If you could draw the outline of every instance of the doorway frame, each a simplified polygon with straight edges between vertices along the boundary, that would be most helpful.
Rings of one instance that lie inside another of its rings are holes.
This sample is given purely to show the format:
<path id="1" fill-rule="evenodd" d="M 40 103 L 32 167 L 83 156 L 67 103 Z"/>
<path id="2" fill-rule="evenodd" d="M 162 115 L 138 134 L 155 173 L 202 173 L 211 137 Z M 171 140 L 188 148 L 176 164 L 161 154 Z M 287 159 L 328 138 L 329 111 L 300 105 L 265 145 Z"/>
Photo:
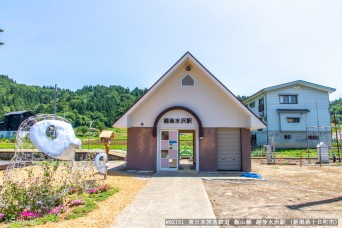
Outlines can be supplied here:
<path id="1" fill-rule="evenodd" d="M 161 154 L 161 147 L 160 143 L 161 139 L 161 132 L 164 131 L 177 130 L 178 134 L 178 139 L 179 137 L 179 131 L 193 131 L 195 135 L 194 143 L 195 145 L 195 150 L 194 154 L 196 154 L 196 167 L 195 169 L 198 173 L 199 171 L 199 144 L 198 127 L 194 128 L 180 128 L 182 129 L 174 128 L 158 128 L 157 133 L 157 150 L 156 157 L 157 155 L 156 163 L 157 171 L 166 171 L 165 169 L 161 169 L 161 162 L 160 158 Z M 177 154 L 178 164 L 177 169 L 173 170 L 166 170 L 171 172 L 178 171 L 179 171 L 179 150 Z M 179 140 L 178 143 L 179 145 Z"/>
<path id="2" fill-rule="evenodd" d="M 193 145 L 193 163 L 194 161 L 196 166 L 197 164 L 197 155 L 196 150 L 197 152 L 196 147 L 197 149 L 196 142 L 196 130 L 183 129 L 179 129 L 178 132 L 178 143 L 179 141 L 178 148 L 178 169 L 179 171 L 180 161 L 180 134 L 183 133 L 192 133 L 193 135 L 192 143 Z M 196 171 L 196 167 L 195 165 L 195 169 Z"/>

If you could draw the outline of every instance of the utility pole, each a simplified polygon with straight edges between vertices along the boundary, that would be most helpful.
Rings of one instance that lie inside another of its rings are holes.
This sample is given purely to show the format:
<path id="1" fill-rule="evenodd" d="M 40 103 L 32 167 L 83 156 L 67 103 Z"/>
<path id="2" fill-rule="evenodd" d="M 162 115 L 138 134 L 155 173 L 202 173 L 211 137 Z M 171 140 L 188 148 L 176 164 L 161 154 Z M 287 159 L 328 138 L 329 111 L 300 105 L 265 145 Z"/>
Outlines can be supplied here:
<path id="1" fill-rule="evenodd" d="M 57 89 L 57 84 L 55 84 L 54 95 L 54 113 L 56 116 L 56 103 Z"/>
<path id="2" fill-rule="evenodd" d="M 336 120 L 336 114 L 334 114 L 334 118 L 335 132 L 337 145 L 338 155 L 339 161 L 341 164 L 341 160 L 340 149 L 339 140 L 337 131 Z"/>
<path id="3" fill-rule="evenodd" d="M 90 128 L 91 128 L 94 121 L 92 120 L 90 120 L 90 122 L 88 132 L 88 153 L 90 150 Z"/>
<path id="4" fill-rule="evenodd" d="M 4 45 L 4 43 L 0 42 L 0 45 Z M 0 28 L 0 32 L 3 32 L 2 28 L 1 30 Z"/>

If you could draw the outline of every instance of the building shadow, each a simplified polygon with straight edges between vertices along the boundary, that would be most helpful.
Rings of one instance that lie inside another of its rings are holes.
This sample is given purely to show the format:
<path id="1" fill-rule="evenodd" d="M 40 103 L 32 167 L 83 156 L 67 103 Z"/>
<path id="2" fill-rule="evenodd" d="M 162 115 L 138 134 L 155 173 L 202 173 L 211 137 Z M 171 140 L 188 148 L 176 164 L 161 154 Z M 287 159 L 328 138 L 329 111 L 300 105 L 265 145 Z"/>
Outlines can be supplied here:
<path id="1" fill-rule="evenodd" d="M 336 198 L 335 198 L 324 200 L 317 201 L 305 203 L 300 204 L 292 205 L 287 206 L 287 208 L 294 210 L 298 210 L 305 207 L 308 207 L 317 205 L 326 204 L 342 201 L 342 197 L 338 197 Z"/>

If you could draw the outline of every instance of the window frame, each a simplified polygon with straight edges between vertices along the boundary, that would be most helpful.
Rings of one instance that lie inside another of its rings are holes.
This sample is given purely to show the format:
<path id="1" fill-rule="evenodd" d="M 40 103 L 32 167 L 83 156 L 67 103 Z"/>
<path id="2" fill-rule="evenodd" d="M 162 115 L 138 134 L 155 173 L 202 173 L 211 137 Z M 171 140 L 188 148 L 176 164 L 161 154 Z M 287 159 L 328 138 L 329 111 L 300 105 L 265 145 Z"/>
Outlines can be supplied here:
<path id="1" fill-rule="evenodd" d="M 287 123 L 300 123 L 300 117 L 286 117 L 287 121 Z M 291 119 L 293 121 L 288 121 Z M 298 120 L 299 121 L 294 121 L 294 120 Z"/>
<path id="2" fill-rule="evenodd" d="M 264 97 L 263 97 L 259 99 L 258 102 L 258 111 L 260 112 L 264 112 L 265 108 L 265 101 Z"/>
<path id="3" fill-rule="evenodd" d="M 292 137 L 291 134 L 284 134 L 283 136 L 284 140 L 291 140 Z"/>
<path id="4" fill-rule="evenodd" d="M 282 104 L 298 104 L 298 94 L 279 94 L 279 103 Z"/>

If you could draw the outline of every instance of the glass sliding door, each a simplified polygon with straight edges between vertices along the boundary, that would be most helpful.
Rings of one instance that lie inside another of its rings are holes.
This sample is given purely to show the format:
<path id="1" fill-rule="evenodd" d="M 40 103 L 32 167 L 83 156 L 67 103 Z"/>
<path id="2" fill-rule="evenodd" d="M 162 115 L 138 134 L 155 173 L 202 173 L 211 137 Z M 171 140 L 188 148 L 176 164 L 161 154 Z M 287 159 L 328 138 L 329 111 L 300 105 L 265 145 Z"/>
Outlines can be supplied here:
<path id="1" fill-rule="evenodd" d="M 161 130 L 160 135 L 160 169 L 163 170 L 178 170 L 178 131 L 176 130 Z"/>

